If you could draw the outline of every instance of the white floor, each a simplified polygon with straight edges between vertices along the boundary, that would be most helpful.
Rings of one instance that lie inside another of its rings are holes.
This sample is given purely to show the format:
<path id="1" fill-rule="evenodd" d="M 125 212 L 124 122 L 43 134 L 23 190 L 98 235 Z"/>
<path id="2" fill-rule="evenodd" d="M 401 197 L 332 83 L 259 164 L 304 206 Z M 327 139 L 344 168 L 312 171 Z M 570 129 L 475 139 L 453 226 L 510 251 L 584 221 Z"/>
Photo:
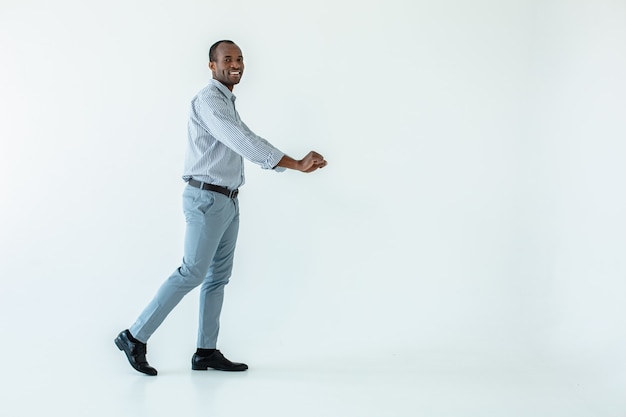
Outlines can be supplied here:
<path id="1" fill-rule="evenodd" d="M 56 351 L 37 354 L 34 349 L 26 356 L 18 354 L 18 346 L 4 346 L 0 415 L 5 416 L 241 416 L 283 416 L 400 417 L 404 416 L 453 417 L 626 417 L 626 377 L 620 377 L 609 370 L 567 369 L 543 359 L 528 357 L 491 358 L 479 353 L 420 353 L 363 355 L 341 358 L 291 354 L 288 359 L 280 352 L 257 354 L 240 349 L 232 359 L 248 362 L 251 368 L 248 372 L 234 373 L 190 371 L 189 361 L 191 353 L 163 343 L 149 349 L 149 361 L 160 370 L 157 377 L 144 376 L 131 369 L 122 353 L 108 339 L 102 338 L 97 345 L 78 342 L 67 345 L 60 333 Z"/>
<path id="2" fill-rule="evenodd" d="M 383 339 L 384 346 L 367 346 L 353 335 L 338 341 L 314 326 L 312 317 L 303 329 L 314 329 L 311 335 L 287 322 L 259 329 L 244 315 L 231 314 L 241 309 L 241 294 L 231 295 L 218 345 L 231 360 L 248 362 L 251 370 L 241 373 L 190 370 L 190 360 L 195 348 L 196 296 L 182 302 L 148 343 L 148 359 L 159 371 L 159 376 L 151 377 L 135 372 L 113 342 L 123 323 L 134 315 L 123 307 L 126 300 L 111 306 L 109 299 L 122 299 L 142 290 L 135 287 L 119 293 L 97 284 L 107 280 L 72 281 L 73 287 L 60 292 L 55 282 L 24 285 L 0 292 L 0 327 L 3 331 L 0 346 L 0 417 L 42 416 L 85 417 L 115 416 L 164 417 L 180 416 L 237 417 L 558 417 L 626 417 L 626 355 L 621 354 L 618 341 L 612 346 L 596 344 L 583 361 L 574 359 L 584 350 L 581 346 L 553 355 L 526 347 L 516 352 L 503 349 L 469 348 L 470 344 L 441 344 L 446 348 L 426 350 L 424 338 L 417 335 L 404 344 L 398 339 Z M 324 334 L 324 344 L 315 347 L 316 333 Z M 487 342 L 501 339 L 494 334 Z"/>

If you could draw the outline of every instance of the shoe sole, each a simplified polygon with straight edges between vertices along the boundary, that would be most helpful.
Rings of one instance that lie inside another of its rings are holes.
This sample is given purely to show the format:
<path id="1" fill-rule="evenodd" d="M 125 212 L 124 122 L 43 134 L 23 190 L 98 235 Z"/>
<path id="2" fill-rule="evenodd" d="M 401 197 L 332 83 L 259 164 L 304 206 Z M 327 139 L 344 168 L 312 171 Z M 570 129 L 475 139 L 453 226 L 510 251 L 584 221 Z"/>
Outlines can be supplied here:
<path id="1" fill-rule="evenodd" d="M 209 366 L 205 367 L 196 366 L 192 365 L 192 370 L 201 371 L 207 371 L 210 369 L 219 371 L 230 372 L 236 372 L 245 371 L 248 369 L 247 367 L 243 368 L 230 369 L 218 368 L 214 368 Z"/>

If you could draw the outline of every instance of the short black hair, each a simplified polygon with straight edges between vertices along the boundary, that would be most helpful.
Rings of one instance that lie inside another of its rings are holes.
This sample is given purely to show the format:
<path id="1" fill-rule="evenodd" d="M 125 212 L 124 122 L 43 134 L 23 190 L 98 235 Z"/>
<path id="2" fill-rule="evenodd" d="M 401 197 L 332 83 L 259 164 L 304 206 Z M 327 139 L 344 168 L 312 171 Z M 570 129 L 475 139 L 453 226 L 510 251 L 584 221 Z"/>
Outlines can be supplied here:
<path id="1" fill-rule="evenodd" d="M 210 47 L 209 52 L 209 61 L 212 62 L 216 62 L 217 59 L 216 54 L 216 50 L 218 46 L 222 43 L 225 43 L 235 45 L 235 44 L 236 43 L 231 40 L 221 40 L 216 42 Z"/>

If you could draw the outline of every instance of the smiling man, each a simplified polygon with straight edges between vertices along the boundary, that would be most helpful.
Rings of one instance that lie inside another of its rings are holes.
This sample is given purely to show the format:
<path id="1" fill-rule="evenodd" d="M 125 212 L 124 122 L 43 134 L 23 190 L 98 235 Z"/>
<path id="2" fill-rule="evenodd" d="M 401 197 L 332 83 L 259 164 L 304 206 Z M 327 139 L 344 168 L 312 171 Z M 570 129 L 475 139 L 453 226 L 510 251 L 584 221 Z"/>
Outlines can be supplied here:
<path id="1" fill-rule="evenodd" d="M 215 48 L 214 55 L 215 60 L 210 58 L 209 67 L 213 74 L 213 78 L 224 84 L 231 92 L 233 90 L 233 86 L 240 82 L 244 67 L 242 52 L 235 44 L 224 41 Z"/>
<path id="2" fill-rule="evenodd" d="M 251 131 L 240 118 L 235 106 L 234 86 L 240 82 L 244 69 L 243 55 L 239 47 L 232 41 L 225 40 L 214 43 L 209 52 L 209 66 L 213 79 L 192 99 L 188 125 L 188 137 L 183 178 L 187 183 L 183 195 L 183 206 L 186 222 L 183 262 L 161 286 L 153 299 L 130 328 L 121 332 L 115 339 L 116 346 L 126 354 L 128 361 L 135 370 L 150 375 L 157 375 L 157 371 L 146 360 L 147 341 L 171 311 L 188 292 L 200 285 L 199 326 L 197 340 L 197 349 L 191 360 L 192 370 L 245 371 L 248 365 L 229 361 L 217 348 L 219 321 L 224 295 L 224 287 L 230 280 L 239 225 L 238 189 L 244 184 L 244 158 L 266 169 L 280 172 L 289 169 L 309 173 L 326 166 L 327 162 L 319 153 L 312 151 L 300 160 L 291 158 Z"/>

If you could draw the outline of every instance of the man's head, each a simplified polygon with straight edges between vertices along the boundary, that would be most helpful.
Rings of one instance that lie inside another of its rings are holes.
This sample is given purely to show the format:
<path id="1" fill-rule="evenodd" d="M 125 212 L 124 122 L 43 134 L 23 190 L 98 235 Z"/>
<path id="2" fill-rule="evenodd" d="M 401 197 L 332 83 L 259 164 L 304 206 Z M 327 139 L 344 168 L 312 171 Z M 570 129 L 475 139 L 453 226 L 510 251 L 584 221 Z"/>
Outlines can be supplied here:
<path id="1" fill-rule="evenodd" d="M 229 40 L 221 40 L 212 45 L 209 51 L 209 67 L 211 70 L 214 78 L 223 84 L 232 91 L 234 85 L 239 83 L 244 69 L 243 57 L 240 48 L 233 42 Z"/>

